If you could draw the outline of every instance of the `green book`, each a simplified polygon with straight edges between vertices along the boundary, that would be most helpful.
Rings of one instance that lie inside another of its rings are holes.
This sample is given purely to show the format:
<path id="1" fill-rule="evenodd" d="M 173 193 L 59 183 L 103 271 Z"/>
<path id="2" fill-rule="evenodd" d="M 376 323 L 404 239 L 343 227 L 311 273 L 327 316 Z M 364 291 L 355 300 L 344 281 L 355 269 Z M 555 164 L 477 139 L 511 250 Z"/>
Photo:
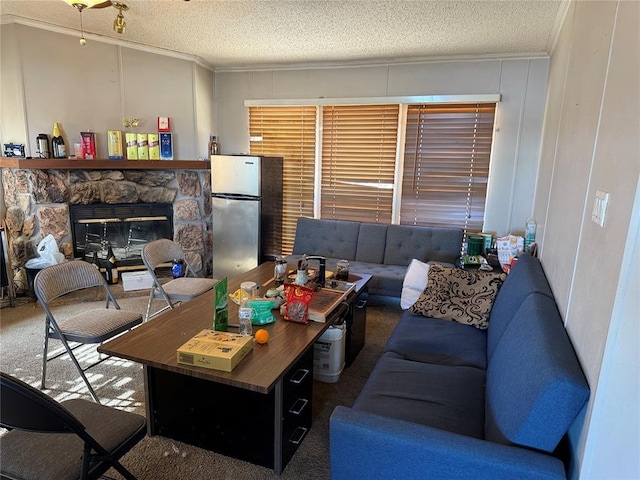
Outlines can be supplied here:
<path id="1" fill-rule="evenodd" d="M 228 302 L 227 281 L 227 277 L 225 277 L 214 286 L 215 304 L 214 308 L 213 329 L 217 331 L 227 331 L 228 327 Z"/>

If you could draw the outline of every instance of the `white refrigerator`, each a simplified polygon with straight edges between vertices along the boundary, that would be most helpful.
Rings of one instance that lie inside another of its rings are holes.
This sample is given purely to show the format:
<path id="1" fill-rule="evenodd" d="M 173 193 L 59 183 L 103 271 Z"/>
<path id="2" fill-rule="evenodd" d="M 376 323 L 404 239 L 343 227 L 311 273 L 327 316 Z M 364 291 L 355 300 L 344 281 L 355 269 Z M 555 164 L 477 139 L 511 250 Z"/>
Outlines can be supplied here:
<path id="1" fill-rule="evenodd" d="M 273 260 L 276 256 L 281 255 L 283 158 L 279 157 L 247 156 L 242 155 L 211 155 L 213 263 L 212 268 L 214 278 L 221 279 L 225 277 L 232 278 L 253 268 L 265 261 Z"/>

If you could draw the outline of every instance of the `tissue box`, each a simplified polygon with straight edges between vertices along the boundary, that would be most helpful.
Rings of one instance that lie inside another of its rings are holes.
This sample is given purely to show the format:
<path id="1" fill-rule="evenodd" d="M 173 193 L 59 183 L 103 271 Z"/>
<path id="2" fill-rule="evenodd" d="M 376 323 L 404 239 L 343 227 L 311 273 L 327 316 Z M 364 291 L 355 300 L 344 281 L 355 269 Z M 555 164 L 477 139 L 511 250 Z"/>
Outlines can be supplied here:
<path id="1" fill-rule="evenodd" d="M 137 271 L 135 272 L 125 272 L 121 274 L 123 290 L 126 291 L 149 289 L 153 286 L 153 280 L 150 273 L 147 271 Z"/>

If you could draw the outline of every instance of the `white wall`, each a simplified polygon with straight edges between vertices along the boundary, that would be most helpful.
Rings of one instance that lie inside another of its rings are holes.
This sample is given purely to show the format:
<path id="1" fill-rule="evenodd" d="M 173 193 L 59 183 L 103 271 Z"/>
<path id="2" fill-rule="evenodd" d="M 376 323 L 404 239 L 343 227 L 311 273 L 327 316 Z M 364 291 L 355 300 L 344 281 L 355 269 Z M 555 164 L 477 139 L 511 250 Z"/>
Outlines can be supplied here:
<path id="1" fill-rule="evenodd" d="M 547 109 L 534 213 L 539 220 L 542 234 L 541 259 L 573 343 L 591 388 L 591 397 L 583 417 L 586 429 L 577 424 L 571 432 L 571 441 L 576 460 L 570 472 L 572 478 L 597 479 L 639 479 L 638 368 L 639 335 L 638 330 L 638 282 L 629 278 L 638 272 L 626 264 L 638 256 L 638 214 L 632 219 L 632 210 L 640 208 L 637 193 L 640 171 L 640 117 L 639 32 L 640 2 L 617 2 L 577 1 L 571 5 L 552 55 Z M 610 192 L 610 201 L 603 229 L 590 220 L 596 189 Z M 605 349 L 608 353 L 607 362 L 603 361 Z"/>
<path id="2" fill-rule="evenodd" d="M 525 220 L 531 214 L 539 153 L 549 60 L 545 58 L 532 59 L 486 60 L 434 62 L 353 67 L 310 68 L 239 71 L 216 71 L 215 80 L 216 113 L 222 152 L 227 153 L 241 153 L 249 151 L 248 110 L 244 105 L 245 99 L 292 99 L 374 97 L 418 95 L 501 94 L 502 100 L 498 107 L 495 137 L 485 218 L 485 231 L 501 235 L 508 233 L 523 234 Z"/>
<path id="3" fill-rule="evenodd" d="M 60 122 L 68 149 L 80 139 L 80 131 L 94 131 L 97 135 L 98 157 L 107 158 L 106 130 L 124 130 L 123 119 L 135 117 L 142 120 L 138 132 L 157 132 L 157 116 L 169 116 L 174 137 L 174 158 L 184 160 L 201 159 L 206 152 L 206 145 L 213 126 L 212 94 L 213 72 L 197 64 L 191 59 L 165 55 L 90 38 L 84 47 L 79 46 L 77 33 L 70 35 L 18 24 L 2 24 L 1 50 L 2 82 L 0 86 L 0 142 L 26 143 L 27 156 L 36 156 L 36 137 L 40 132 L 51 136 L 53 122 Z"/>

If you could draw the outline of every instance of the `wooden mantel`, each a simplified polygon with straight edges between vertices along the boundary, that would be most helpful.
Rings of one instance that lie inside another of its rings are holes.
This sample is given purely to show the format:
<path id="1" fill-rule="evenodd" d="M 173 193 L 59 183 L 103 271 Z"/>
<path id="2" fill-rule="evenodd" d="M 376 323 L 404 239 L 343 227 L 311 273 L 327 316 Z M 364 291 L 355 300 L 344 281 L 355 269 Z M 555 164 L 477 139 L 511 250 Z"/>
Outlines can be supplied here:
<path id="1" fill-rule="evenodd" d="M 210 161 L 206 160 L 115 160 L 104 159 L 87 160 L 39 158 L 35 159 L 29 159 L 14 157 L 0 157 L 0 167 L 5 168 L 12 168 L 30 170 L 38 169 L 71 170 L 79 169 L 86 170 L 197 170 L 210 168 Z"/>

